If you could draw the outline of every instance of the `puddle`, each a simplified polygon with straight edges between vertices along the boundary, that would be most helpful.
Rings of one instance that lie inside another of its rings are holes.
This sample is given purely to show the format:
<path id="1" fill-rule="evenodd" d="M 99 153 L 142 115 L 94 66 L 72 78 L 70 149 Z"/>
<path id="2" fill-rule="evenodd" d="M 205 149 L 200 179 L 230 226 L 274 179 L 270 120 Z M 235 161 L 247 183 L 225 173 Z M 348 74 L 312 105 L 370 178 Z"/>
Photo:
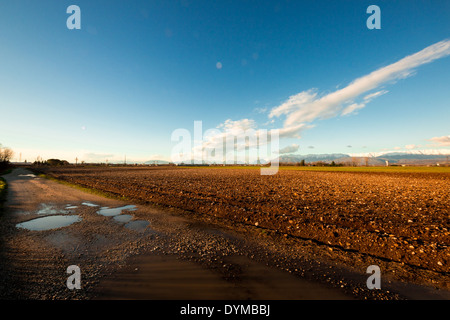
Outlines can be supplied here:
<path id="1" fill-rule="evenodd" d="M 22 177 L 29 177 L 36 178 L 37 176 L 33 174 L 20 174 L 17 176 Z"/>
<path id="2" fill-rule="evenodd" d="M 102 207 L 97 213 L 104 216 L 118 216 L 124 210 L 130 211 L 134 211 L 136 210 L 136 206 L 134 205 L 126 205 L 126 206 L 115 208 Z"/>
<path id="3" fill-rule="evenodd" d="M 113 217 L 114 220 L 121 223 L 126 223 L 130 221 L 133 217 L 134 216 L 130 215 L 125 214 L 123 215 L 118 215 Z"/>
<path id="4" fill-rule="evenodd" d="M 80 217 L 76 215 L 69 215 L 71 216 L 63 215 L 53 215 L 55 216 L 50 216 L 38 218 L 21 223 L 17 224 L 16 227 L 33 231 L 41 231 L 54 229 L 68 226 L 76 222 L 82 221 Z"/>
<path id="5" fill-rule="evenodd" d="M 73 206 L 69 205 L 65 207 L 65 210 L 70 210 L 78 208 L 78 206 Z"/>
<path id="6" fill-rule="evenodd" d="M 36 212 L 36 214 L 41 215 L 48 215 L 61 214 L 65 214 L 68 213 L 64 210 L 60 209 L 56 209 L 54 205 L 41 203 L 43 204 L 40 205 L 41 208 Z"/>
<path id="7" fill-rule="evenodd" d="M 84 202 L 81 204 L 87 206 L 92 207 L 98 207 L 99 205 L 88 202 Z"/>
<path id="8" fill-rule="evenodd" d="M 126 224 L 125 227 L 129 229 L 131 229 L 135 231 L 144 231 L 150 223 L 148 221 L 142 220 L 134 220 L 136 221 L 131 221 Z"/>

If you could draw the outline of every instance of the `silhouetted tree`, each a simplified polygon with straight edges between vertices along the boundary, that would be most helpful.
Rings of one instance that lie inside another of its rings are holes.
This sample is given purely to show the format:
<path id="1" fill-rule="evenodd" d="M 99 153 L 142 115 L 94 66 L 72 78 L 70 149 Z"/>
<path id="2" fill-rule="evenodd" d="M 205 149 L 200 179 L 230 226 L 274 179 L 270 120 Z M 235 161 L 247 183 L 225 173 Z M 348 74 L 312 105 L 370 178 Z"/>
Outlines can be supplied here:
<path id="1" fill-rule="evenodd" d="M 11 148 L 3 148 L 1 144 L 0 145 L 0 169 L 5 169 L 9 165 L 14 153 Z"/>

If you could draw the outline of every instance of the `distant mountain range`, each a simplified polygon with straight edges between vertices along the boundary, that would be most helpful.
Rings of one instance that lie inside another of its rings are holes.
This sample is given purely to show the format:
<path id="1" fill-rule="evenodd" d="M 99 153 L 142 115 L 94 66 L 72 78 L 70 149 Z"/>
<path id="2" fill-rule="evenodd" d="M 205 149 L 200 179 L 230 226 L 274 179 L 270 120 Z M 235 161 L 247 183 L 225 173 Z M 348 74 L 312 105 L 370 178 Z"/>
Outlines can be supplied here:
<path id="1" fill-rule="evenodd" d="M 335 161 L 339 159 L 351 159 L 351 157 L 347 154 L 343 154 L 338 153 L 334 154 L 313 154 L 303 155 L 289 154 L 280 156 L 279 159 L 280 162 L 288 162 L 286 163 L 295 162 L 299 162 L 303 160 L 307 163 L 316 162 L 320 161 L 327 162 Z"/>
<path id="2" fill-rule="evenodd" d="M 170 162 L 162 160 L 151 160 L 141 163 L 144 164 L 151 165 L 154 164 L 169 164 Z"/>
<path id="3" fill-rule="evenodd" d="M 308 154 L 304 155 L 296 154 L 284 154 L 279 157 L 279 163 L 298 163 L 304 160 L 306 164 L 318 162 L 330 163 L 334 161 L 336 164 L 353 165 L 363 165 L 382 166 L 386 165 L 387 160 L 389 164 L 408 165 L 436 165 L 437 163 L 444 164 L 450 164 L 450 155 L 434 154 L 428 154 L 413 151 L 409 152 L 390 152 L 375 156 L 354 156 L 347 154 L 340 153 L 322 154 Z M 129 162 L 133 163 L 149 165 L 160 165 L 169 164 L 169 161 L 161 160 L 151 160 L 143 162 Z M 266 164 L 270 161 L 266 159 L 260 159 L 259 164 Z M 205 161 L 204 165 L 213 164 L 212 162 Z M 242 161 L 237 161 L 236 164 L 246 164 Z M 185 160 L 184 164 L 189 164 L 189 162 Z M 258 164 L 254 161 L 249 164 Z"/>
<path id="4" fill-rule="evenodd" d="M 443 163 L 441 164 L 449 163 L 450 155 L 429 154 L 410 152 L 412 153 L 402 152 L 392 152 L 370 157 L 366 156 L 353 156 L 346 154 L 318 154 L 298 155 L 292 154 L 280 156 L 279 161 L 286 163 L 296 163 L 305 160 L 305 163 L 320 162 L 331 163 L 333 160 L 336 164 L 340 163 L 344 164 L 369 165 L 386 165 L 386 160 L 390 164 L 410 164 L 421 165 Z"/>

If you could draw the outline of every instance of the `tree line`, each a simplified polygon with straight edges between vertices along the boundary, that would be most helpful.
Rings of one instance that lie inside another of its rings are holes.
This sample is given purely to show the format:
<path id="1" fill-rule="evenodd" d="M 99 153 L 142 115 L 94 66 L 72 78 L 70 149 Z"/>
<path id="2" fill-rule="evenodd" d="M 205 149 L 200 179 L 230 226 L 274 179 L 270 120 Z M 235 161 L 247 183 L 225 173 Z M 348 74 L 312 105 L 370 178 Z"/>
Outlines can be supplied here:
<path id="1" fill-rule="evenodd" d="M 71 164 L 69 162 L 65 160 L 55 159 L 49 159 L 45 161 L 35 161 L 34 164 L 36 165 L 40 165 L 57 166 L 62 166 Z"/>

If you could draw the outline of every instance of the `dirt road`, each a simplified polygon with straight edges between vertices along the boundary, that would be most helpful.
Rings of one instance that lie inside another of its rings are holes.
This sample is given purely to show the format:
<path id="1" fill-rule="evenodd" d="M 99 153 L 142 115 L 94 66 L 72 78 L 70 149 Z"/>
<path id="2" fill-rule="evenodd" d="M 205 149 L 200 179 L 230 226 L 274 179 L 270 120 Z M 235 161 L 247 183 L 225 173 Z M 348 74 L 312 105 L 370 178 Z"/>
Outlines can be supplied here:
<path id="1" fill-rule="evenodd" d="M 8 183 L 7 203 L 0 219 L 0 298 L 7 299 L 229 299 L 295 300 L 300 299 L 349 299 L 370 298 L 381 299 L 424 298 L 449 299 L 448 292 L 386 280 L 382 290 L 367 290 L 365 270 L 351 270 L 328 261 L 309 259 L 307 252 L 324 250 L 309 243 L 294 243 L 258 234 L 253 230 L 234 230 L 193 218 L 185 218 L 175 211 L 128 203 L 91 194 L 33 175 L 30 171 L 18 168 L 3 177 Z M 71 274 L 66 273 L 68 266 L 79 266 L 81 273 L 81 289 L 68 289 L 67 280 Z"/>

